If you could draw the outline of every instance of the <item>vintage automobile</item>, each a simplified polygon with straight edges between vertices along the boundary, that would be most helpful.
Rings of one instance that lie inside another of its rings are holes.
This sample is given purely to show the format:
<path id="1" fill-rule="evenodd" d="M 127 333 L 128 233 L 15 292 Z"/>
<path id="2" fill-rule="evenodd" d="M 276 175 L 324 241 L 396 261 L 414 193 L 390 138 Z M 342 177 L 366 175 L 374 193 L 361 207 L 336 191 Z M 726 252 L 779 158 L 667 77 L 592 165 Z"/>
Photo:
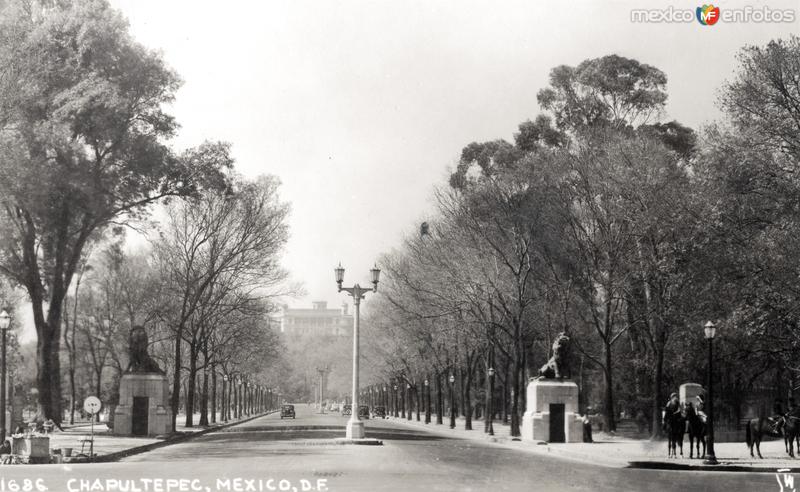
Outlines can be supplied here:
<path id="1" fill-rule="evenodd" d="M 342 406 L 342 409 L 341 414 L 344 415 L 351 415 L 352 411 L 352 405 L 348 404 L 346 404 Z"/>
<path id="2" fill-rule="evenodd" d="M 358 410 L 358 417 L 361 418 L 368 419 L 370 418 L 370 414 L 369 407 L 366 405 L 359 405 Z"/>
<path id="3" fill-rule="evenodd" d="M 374 406 L 372 412 L 372 418 L 386 418 L 386 410 L 384 406 Z"/>
<path id="4" fill-rule="evenodd" d="M 295 409 L 293 405 L 284 404 L 281 408 L 280 418 L 283 419 L 284 417 L 288 418 L 289 417 L 295 419 Z"/>

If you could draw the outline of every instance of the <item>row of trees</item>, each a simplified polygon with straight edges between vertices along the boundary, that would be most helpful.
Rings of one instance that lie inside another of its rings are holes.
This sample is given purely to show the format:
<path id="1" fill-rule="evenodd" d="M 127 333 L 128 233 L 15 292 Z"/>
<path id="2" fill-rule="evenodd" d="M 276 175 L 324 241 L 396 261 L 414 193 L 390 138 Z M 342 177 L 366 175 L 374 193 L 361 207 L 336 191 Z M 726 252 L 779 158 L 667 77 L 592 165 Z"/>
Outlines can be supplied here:
<path id="1" fill-rule="evenodd" d="M 27 293 L 36 330 L 36 382 L 39 418 L 62 422 L 65 381 L 69 386 L 69 406 L 74 409 L 80 382 L 92 381 L 92 392 L 105 393 L 113 404 L 120 373 L 126 369 L 127 333 L 134 324 L 145 324 L 172 382 L 173 420 L 184 392 L 188 426 L 191 422 L 199 386 L 202 421 L 207 420 L 207 402 L 215 403 L 218 374 L 262 376 L 277 349 L 274 331 L 268 328 L 267 315 L 286 275 L 277 263 L 286 240 L 288 207 L 277 198 L 278 181 L 267 176 L 250 182 L 236 175 L 228 144 L 209 142 L 179 153 L 168 144 L 179 125 L 165 110 L 181 83 L 177 74 L 165 65 L 160 55 L 143 47 L 131 37 L 126 20 L 104 0 L 14 0 L 3 2 L 0 22 L 0 273 Z M 135 227 L 151 240 L 149 245 L 137 248 L 121 245 L 123 228 Z M 152 205 L 166 203 L 164 224 L 152 224 L 147 217 Z"/>
<path id="2" fill-rule="evenodd" d="M 76 277 L 75 289 L 68 295 L 63 334 L 68 370 L 71 422 L 80 399 L 76 386 L 76 372 L 89 372 L 80 380 L 93 382 L 92 391 L 114 406 L 118 401 L 119 381 L 127 366 L 128 333 L 134 325 L 149 327 L 154 354 L 173 381 L 173 416 L 181 409 L 186 413 L 186 425 L 191 426 L 199 402 L 200 425 L 215 422 L 223 377 L 246 375 L 264 385 L 277 383 L 269 370 L 281 352 L 278 334 L 269 324 L 273 297 L 286 293 L 283 289 L 285 273 L 278 265 L 278 256 L 287 237 L 286 216 L 289 208 L 278 199 L 276 180 L 266 177 L 253 182 L 239 180 L 235 189 L 225 194 L 205 193 L 198 199 L 177 201 L 168 206 L 164 223 L 149 231 L 159 237 L 151 244 L 125 250 L 124 235 L 112 236 L 82 263 Z"/>
<path id="3" fill-rule="evenodd" d="M 612 431 L 620 411 L 645 414 L 657 435 L 665 396 L 682 382 L 704 380 L 706 367 L 701 325 L 710 318 L 720 324 L 719 361 L 725 418 L 736 422 L 746 393 L 764 385 L 786 398 L 798 369 L 797 302 L 800 255 L 796 240 L 800 216 L 800 139 L 800 38 L 792 37 L 741 50 L 737 74 L 720 92 L 725 119 L 699 131 L 662 118 L 667 97 L 667 76 L 655 67 L 614 55 L 552 69 L 549 85 L 537 94 L 543 113 L 519 125 L 513 141 L 499 140 L 467 144 L 448 183 L 435 189 L 435 209 L 421 227 L 381 260 L 386 276 L 381 295 L 369 307 L 369 356 L 378 385 L 405 383 L 416 387 L 427 378 L 439 388 L 454 374 L 468 427 L 473 413 L 492 398 L 499 399 L 495 409 L 509 415 L 513 435 L 518 435 L 527 381 L 548 358 L 553 339 L 563 331 L 572 339 L 571 375 L 580 382 L 583 412 L 587 406 L 600 406 Z M 500 394 L 487 394 L 488 368 L 496 371 Z"/>

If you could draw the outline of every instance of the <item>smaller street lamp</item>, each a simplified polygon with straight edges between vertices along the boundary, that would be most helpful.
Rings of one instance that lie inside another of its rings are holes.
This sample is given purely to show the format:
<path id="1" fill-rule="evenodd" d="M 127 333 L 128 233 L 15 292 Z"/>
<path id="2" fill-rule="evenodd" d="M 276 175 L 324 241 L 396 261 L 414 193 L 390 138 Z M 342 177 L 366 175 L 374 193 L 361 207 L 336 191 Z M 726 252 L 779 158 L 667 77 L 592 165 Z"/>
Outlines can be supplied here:
<path id="1" fill-rule="evenodd" d="M 7 367 L 6 363 L 7 355 L 7 332 L 10 326 L 12 318 L 5 309 L 0 312 L 0 330 L 2 333 L 2 370 L 0 376 L 2 379 L 0 382 L 0 441 L 4 442 L 6 435 L 6 373 Z"/>
<path id="2" fill-rule="evenodd" d="M 222 418 L 224 422 L 228 422 L 228 404 L 229 398 L 226 397 L 226 390 L 228 395 L 230 392 L 230 388 L 228 384 L 229 379 L 227 374 L 223 374 L 222 378 L 223 380 L 222 403 Z"/>
<path id="3" fill-rule="evenodd" d="M 455 428 L 455 417 L 456 419 L 455 411 L 455 407 L 453 398 L 455 377 L 451 374 L 449 377 L 449 383 L 450 383 L 449 387 L 450 409 L 450 428 L 453 429 Z"/>
<path id="4" fill-rule="evenodd" d="M 412 396 L 411 387 L 410 383 L 407 383 L 406 388 L 406 398 L 407 416 L 407 420 L 412 420 L 413 409 L 412 402 Z"/>
<path id="5" fill-rule="evenodd" d="M 494 436 L 493 427 L 493 403 L 494 381 L 494 377 L 495 371 L 493 367 L 489 367 L 487 372 L 489 379 L 489 391 L 487 397 L 487 413 L 486 418 L 488 423 L 487 427 L 487 431 L 489 435 Z"/>
<path id="6" fill-rule="evenodd" d="M 426 378 L 424 381 L 425 393 L 426 401 L 425 408 L 426 406 L 425 423 L 429 424 L 431 420 L 430 394 L 429 380 Z"/>
<path id="7" fill-rule="evenodd" d="M 707 430 L 707 443 L 708 457 L 704 462 L 705 464 L 714 465 L 718 464 L 715 454 L 714 447 L 714 424 L 713 401 L 714 397 L 713 390 L 713 342 L 716 332 L 716 326 L 713 322 L 709 321 L 704 325 L 704 333 L 705 337 L 708 341 L 708 396 L 707 400 L 708 404 L 707 415 L 708 415 Z"/>

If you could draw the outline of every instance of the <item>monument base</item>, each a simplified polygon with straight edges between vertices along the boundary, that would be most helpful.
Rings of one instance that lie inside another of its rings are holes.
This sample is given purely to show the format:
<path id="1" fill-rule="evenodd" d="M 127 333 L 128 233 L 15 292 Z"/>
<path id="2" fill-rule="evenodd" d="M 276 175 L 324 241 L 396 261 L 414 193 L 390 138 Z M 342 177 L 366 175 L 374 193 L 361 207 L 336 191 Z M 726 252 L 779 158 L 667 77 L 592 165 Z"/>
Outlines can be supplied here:
<path id="1" fill-rule="evenodd" d="M 694 383 L 683 383 L 679 388 L 679 397 L 681 405 L 685 404 L 687 401 L 692 403 L 696 408 L 698 401 L 697 396 L 705 393 L 702 385 Z"/>
<path id="2" fill-rule="evenodd" d="M 119 403 L 114 412 L 113 423 L 113 433 L 120 435 L 155 436 L 171 433 L 171 411 L 167 405 L 169 400 L 169 384 L 166 376 L 159 373 L 129 373 L 123 375 L 120 382 L 120 398 Z"/>
<path id="3" fill-rule="evenodd" d="M 522 439 L 526 441 L 569 442 L 583 442 L 583 423 L 581 418 L 578 414 L 578 387 L 575 382 L 565 379 L 531 379 L 527 387 L 527 407 L 522 419 Z"/>
<path id="4" fill-rule="evenodd" d="M 350 419 L 346 426 L 346 439 L 350 440 L 361 439 L 365 439 L 365 429 L 363 421 L 357 421 Z"/>

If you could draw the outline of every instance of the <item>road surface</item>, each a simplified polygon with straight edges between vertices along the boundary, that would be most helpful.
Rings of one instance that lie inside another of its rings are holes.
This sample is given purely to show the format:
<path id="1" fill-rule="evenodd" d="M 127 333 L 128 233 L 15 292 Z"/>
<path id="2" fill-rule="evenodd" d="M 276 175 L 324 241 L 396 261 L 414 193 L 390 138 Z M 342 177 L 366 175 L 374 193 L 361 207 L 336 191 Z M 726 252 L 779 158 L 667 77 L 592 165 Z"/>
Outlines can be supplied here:
<path id="1" fill-rule="evenodd" d="M 662 471 L 610 468 L 503 447 L 487 442 L 444 437 L 388 420 L 368 420 L 367 435 L 383 440 L 383 446 L 337 445 L 332 439 L 344 436 L 345 417 L 337 415 L 318 415 L 311 407 L 297 405 L 297 419 L 282 420 L 275 414 L 191 440 L 130 457 L 118 463 L 68 465 L 3 466 L 0 492 L 11 490 L 24 479 L 33 480 L 31 490 L 37 490 L 36 484 L 51 491 L 177 492 L 195 490 L 200 492 L 285 490 L 299 492 L 324 490 L 333 492 L 357 490 L 370 491 L 504 491 L 679 491 L 782 491 L 774 474 L 754 473 Z"/>

